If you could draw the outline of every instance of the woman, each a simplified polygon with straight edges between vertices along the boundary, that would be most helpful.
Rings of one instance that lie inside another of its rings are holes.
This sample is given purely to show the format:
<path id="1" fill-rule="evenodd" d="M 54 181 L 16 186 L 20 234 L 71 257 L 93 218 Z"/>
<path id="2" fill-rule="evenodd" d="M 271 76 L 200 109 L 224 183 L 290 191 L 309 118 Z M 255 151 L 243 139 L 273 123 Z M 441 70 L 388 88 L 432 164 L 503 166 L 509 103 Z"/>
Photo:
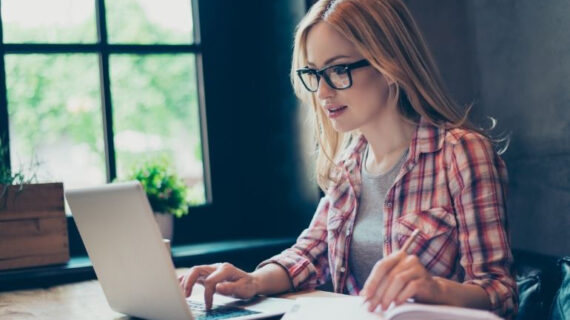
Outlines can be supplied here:
<path id="1" fill-rule="evenodd" d="M 322 0 L 314 5 L 297 27 L 291 76 L 296 94 L 314 110 L 318 146 L 317 180 L 325 193 L 308 228 L 304 230 L 293 247 L 264 262 L 253 273 L 247 273 L 227 263 L 193 267 L 180 281 L 188 296 L 195 282 L 204 283 L 207 308 L 211 306 L 213 292 L 245 298 L 260 294 L 273 294 L 316 287 L 331 277 L 335 292 L 363 295 L 370 309 L 385 308 L 392 302 L 399 304 L 411 298 L 418 302 L 461 306 L 491 310 L 506 318 L 516 314 L 517 292 L 512 272 L 512 256 L 506 226 L 506 167 L 487 138 L 467 121 L 467 112 L 457 108 L 444 89 L 433 61 L 413 19 L 401 0 Z M 400 250 L 416 229 L 420 231 L 406 250 Z"/>

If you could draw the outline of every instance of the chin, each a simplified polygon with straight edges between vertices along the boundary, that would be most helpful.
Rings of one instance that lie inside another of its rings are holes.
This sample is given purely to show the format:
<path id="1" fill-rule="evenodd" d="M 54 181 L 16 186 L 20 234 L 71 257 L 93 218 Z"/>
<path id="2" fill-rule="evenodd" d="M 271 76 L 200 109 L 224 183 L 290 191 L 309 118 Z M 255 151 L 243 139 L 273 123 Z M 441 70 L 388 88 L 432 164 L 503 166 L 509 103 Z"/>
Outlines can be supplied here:
<path id="1" fill-rule="evenodd" d="M 336 121 L 332 120 L 331 123 L 334 130 L 340 133 L 347 133 L 355 130 L 359 128 L 359 126 L 353 121 Z"/>
<path id="2" fill-rule="evenodd" d="M 333 129 L 338 132 L 341 133 L 347 133 L 352 131 L 356 129 L 356 128 L 349 127 L 336 125 L 333 125 Z"/>

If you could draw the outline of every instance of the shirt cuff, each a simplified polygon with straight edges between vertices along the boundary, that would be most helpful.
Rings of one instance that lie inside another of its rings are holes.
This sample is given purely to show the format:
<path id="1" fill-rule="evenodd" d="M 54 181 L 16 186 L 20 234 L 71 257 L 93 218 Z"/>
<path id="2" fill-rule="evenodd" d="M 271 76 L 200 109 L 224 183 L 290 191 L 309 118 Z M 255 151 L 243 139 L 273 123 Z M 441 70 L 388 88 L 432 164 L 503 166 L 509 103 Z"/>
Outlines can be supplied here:
<path id="1" fill-rule="evenodd" d="M 256 270 L 270 263 L 276 264 L 283 268 L 288 275 L 292 290 L 295 291 L 302 290 L 317 286 L 316 279 L 317 271 L 313 264 L 306 258 L 295 254 L 282 253 L 260 263 L 256 268 Z"/>

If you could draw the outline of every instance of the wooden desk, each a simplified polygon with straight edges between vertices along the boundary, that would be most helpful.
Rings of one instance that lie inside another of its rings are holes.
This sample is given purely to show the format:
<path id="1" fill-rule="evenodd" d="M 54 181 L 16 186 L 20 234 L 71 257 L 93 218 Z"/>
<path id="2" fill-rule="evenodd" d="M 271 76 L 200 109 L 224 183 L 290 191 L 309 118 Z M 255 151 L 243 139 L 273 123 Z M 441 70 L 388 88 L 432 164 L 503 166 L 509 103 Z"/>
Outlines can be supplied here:
<path id="1" fill-rule="evenodd" d="M 111 310 L 108 304 L 98 281 L 94 280 L 42 289 L 24 290 L 0 293 L 0 320 L 52 320 L 92 320 L 115 320 L 119 319 L 124 320 L 133 319 L 129 317 Z M 341 296 L 337 294 L 320 291 L 285 294 L 281 297 L 292 299 L 300 297 Z M 186 269 L 178 269 L 178 274 L 184 273 Z"/>

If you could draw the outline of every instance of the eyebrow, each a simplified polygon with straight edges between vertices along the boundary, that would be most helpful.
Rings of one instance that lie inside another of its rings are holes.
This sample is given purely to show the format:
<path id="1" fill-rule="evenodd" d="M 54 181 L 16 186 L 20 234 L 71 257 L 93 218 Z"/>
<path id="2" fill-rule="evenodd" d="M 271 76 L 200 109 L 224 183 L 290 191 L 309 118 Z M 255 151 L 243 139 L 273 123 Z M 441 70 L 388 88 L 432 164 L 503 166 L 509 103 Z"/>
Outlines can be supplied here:
<path id="1" fill-rule="evenodd" d="M 350 56 L 344 55 L 338 55 L 333 57 L 332 57 L 328 59 L 324 62 L 324 66 L 325 66 L 338 59 L 345 58 L 350 58 Z M 316 66 L 311 62 L 307 62 L 308 65 L 314 67 Z"/>

